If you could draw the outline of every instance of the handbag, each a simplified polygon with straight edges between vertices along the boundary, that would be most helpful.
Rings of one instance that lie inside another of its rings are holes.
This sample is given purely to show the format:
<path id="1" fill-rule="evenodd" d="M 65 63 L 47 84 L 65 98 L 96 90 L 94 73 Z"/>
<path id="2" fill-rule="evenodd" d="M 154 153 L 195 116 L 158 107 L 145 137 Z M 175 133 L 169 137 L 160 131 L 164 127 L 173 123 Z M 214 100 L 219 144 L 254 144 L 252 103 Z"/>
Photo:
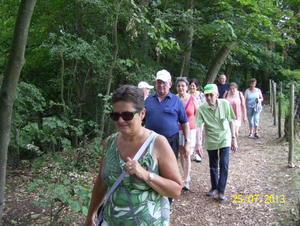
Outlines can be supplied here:
<path id="1" fill-rule="evenodd" d="M 109 197 L 116 188 L 127 174 L 129 173 L 125 171 L 123 171 L 121 175 L 119 177 L 115 182 L 109 191 L 103 204 L 100 205 L 97 212 L 98 216 L 98 220 L 97 221 L 96 226 L 100 226 L 103 222 L 103 213 L 104 207 Z M 154 132 L 153 131 L 150 135 L 138 151 L 134 157 L 133 160 L 138 160 L 141 156 L 143 153 L 145 149 L 156 136 L 158 136 L 158 134 Z"/>

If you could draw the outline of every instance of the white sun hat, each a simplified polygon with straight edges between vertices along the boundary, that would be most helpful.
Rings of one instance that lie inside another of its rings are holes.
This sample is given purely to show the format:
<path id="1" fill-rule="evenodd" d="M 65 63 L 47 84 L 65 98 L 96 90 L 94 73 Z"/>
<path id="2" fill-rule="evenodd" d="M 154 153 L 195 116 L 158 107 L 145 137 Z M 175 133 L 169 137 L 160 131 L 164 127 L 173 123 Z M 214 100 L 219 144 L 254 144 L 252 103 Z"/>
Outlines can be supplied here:
<path id="1" fill-rule="evenodd" d="M 138 88 L 142 89 L 143 88 L 153 89 L 155 87 L 150 85 L 146 82 L 143 81 L 138 84 Z"/>

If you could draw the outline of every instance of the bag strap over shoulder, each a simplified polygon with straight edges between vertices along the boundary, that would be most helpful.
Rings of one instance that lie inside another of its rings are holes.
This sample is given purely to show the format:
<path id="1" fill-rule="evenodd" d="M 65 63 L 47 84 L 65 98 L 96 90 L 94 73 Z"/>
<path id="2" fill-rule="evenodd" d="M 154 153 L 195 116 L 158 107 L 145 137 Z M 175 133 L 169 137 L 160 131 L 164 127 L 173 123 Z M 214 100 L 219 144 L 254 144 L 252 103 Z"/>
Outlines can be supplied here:
<path id="1" fill-rule="evenodd" d="M 189 105 L 192 98 L 192 96 L 191 94 L 188 102 L 185 108 L 185 111 L 188 107 L 188 105 Z"/>
<path id="2" fill-rule="evenodd" d="M 155 137 L 159 135 L 153 131 L 138 151 L 134 157 L 133 160 L 138 160 L 144 152 L 144 151 L 146 148 L 150 143 L 153 139 Z M 125 171 L 123 171 L 121 175 L 119 177 L 115 182 L 109 191 L 105 200 L 104 205 L 105 205 L 109 197 L 116 188 L 127 174 L 129 173 Z"/>

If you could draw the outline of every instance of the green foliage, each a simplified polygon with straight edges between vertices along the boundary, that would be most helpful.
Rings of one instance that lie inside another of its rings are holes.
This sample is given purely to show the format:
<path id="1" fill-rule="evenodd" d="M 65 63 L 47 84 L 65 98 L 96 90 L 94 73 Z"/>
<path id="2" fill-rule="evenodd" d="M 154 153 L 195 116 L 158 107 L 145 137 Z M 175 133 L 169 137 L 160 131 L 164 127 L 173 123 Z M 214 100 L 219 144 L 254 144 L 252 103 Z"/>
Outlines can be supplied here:
<path id="1" fill-rule="evenodd" d="M 35 176 L 33 182 L 29 185 L 28 192 L 40 193 L 38 200 L 35 201 L 34 204 L 41 207 L 51 215 L 51 220 L 50 224 L 62 224 L 69 224 L 75 219 L 69 219 L 67 215 L 63 212 L 68 209 L 87 216 L 88 207 L 90 202 L 92 192 L 92 188 L 88 186 L 93 180 L 89 175 L 95 176 L 99 166 L 100 146 L 100 141 L 95 139 L 94 143 L 89 144 L 82 150 L 77 149 L 67 150 L 62 153 L 57 153 L 50 152 L 43 155 L 34 161 L 31 169 Z M 41 175 L 40 171 L 43 171 L 42 176 Z"/>
<path id="2" fill-rule="evenodd" d="M 34 183 L 30 183 L 28 191 L 31 192 L 35 192 L 39 191 L 40 195 L 38 201 L 32 202 L 36 205 L 39 206 L 46 211 L 49 209 L 52 214 L 51 217 L 51 222 L 57 222 L 63 220 L 59 218 L 61 218 L 65 209 L 70 207 L 72 211 L 84 214 L 87 217 L 89 203 L 91 198 L 91 188 L 88 186 L 84 186 L 77 184 L 74 185 L 70 179 L 65 179 L 59 183 L 54 184 L 46 182 L 40 179 L 39 179 Z"/>
<path id="3" fill-rule="evenodd" d="M 283 74 L 283 76 L 287 77 L 290 81 L 291 80 L 295 81 L 300 80 L 300 70 L 296 70 L 292 71 L 289 69 L 285 70 L 283 69 L 278 71 Z"/>
<path id="4" fill-rule="evenodd" d="M 103 103 L 107 103 L 109 104 L 103 105 L 103 111 L 107 114 L 108 114 L 112 112 L 112 105 L 108 102 L 111 100 L 113 93 L 111 93 L 108 95 L 104 95 L 100 93 L 99 95 L 98 93 L 98 97 L 100 97 Z"/>

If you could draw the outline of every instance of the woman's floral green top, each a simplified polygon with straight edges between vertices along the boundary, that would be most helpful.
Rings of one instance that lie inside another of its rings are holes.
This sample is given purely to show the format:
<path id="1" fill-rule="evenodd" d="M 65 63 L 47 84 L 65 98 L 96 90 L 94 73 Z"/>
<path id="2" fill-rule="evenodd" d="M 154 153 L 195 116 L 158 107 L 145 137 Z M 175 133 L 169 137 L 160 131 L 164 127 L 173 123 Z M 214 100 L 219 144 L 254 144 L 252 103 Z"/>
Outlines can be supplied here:
<path id="1" fill-rule="evenodd" d="M 169 225 L 170 209 L 168 198 L 159 194 L 143 181 L 134 176 L 130 176 L 128 173 L 111 195 L 104 208 L 103 217 L 105 222 L 101 225 L 106 225 L 131 226 L 136 225 L 143 226 L 156 225 L 158 226 Z M 118 133 L 111 136 L 105 151 L 101 175 L 103 180 L 108 185 L 108 191 L 123 171 L 125 167 L 125 162 L 120 157 L 116 143 L 116 140 Z M 153 139 L 147 149 L 147 153 L 143 157 L 138 160 L 141 166 L 149 171 L 159 175 L 159 171 L 158 166 L 151 155 L 155 139 Z"/>

